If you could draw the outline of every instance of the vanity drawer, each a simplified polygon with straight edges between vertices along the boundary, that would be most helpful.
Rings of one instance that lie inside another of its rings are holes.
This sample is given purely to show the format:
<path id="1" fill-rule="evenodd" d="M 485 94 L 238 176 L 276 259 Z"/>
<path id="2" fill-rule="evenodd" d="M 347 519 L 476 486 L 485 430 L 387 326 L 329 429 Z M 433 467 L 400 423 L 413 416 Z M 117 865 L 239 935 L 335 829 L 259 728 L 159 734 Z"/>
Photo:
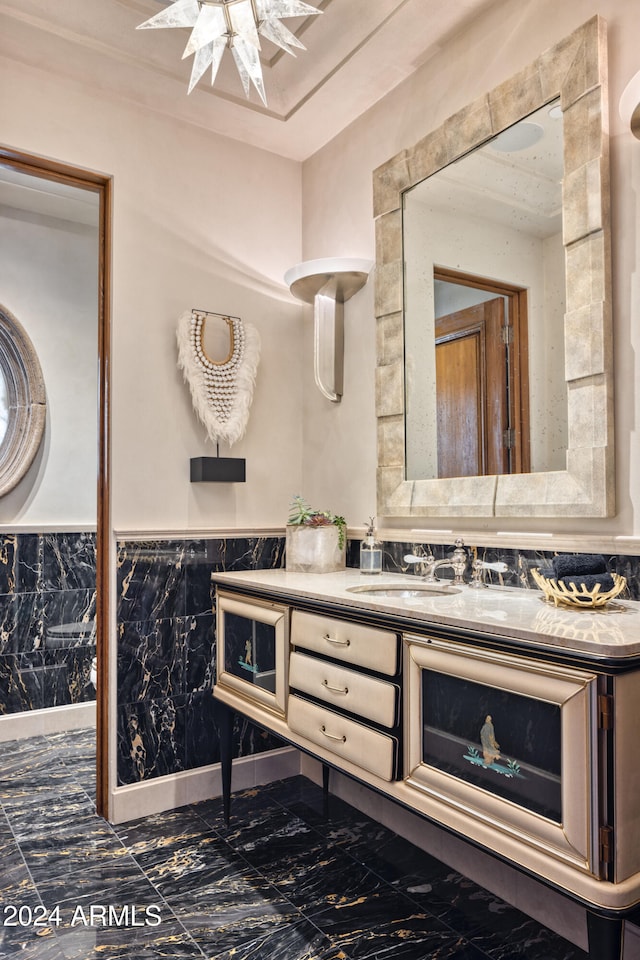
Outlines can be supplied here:
<path id="1" fill-rule="evenodd" d="M 330 751 L 335 755 L 384 780 L 391 781 L 394 776 L 397 742 L 393 738 L 336 713 L 290 694 L 288 701 L 288 724 L 291 731 L 298 734 L 307 740 Z"/>
<path id="2" fill-rule="evenodd" d="M 289 677 L 290 686 L 342 709 L 361 716 L 385 727 L 393 727 L 397 721 L 398 688 L 391 683 L 309 655 L 294 651 L 290 656 Z"/>
<path id="3" fill-rule="evenodd" d="M 349 663 L 392 676 L 397 672 L 399 644 L 395 633 L 337 619 L 298 611 L 292 613 L 291 635 L 291 644 L 296 647 L 301 647 Z"/>

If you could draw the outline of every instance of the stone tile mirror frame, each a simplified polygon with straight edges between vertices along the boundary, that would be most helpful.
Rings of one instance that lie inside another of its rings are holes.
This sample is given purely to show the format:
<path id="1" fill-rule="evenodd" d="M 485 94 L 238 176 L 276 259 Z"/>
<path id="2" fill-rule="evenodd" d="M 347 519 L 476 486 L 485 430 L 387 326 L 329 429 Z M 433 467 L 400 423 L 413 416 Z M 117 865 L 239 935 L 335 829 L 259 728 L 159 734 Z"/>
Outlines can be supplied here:
<path id="1" fill-rule="evenodd" d="M 34 460 L 42 439 L 46 418 L 46 392 L 41 367 L 32 342 L 22 326 L 9 310 L 0 304 L 0 377 L 4 380 L 7 420 L 5 433 L 0 443 L 0 497 L 13 489 L 24 476 Z"/>
<path id="2" fill-rule="evenodd" d="M 376 408 L 378 423 L 378 515 L 388 517 L 434 516 L 449 517 L 537 517 L 612 516 L 615 508 L 608 127 L 606 23 L 596 16 L 503 84 L 446 120 L 439 128 L 374 171 L 373 178 L 376 233 L 375 308 L 377 328 Z M 405 477 L 405 430 L 402 213 L 403 192 L 555 98 L 560 97 L 564 129 L 563 232 L 566 267 L 565 365 L 568 399 L 568 445 L 565 470 L 527 474 L 407 481 Z"/>

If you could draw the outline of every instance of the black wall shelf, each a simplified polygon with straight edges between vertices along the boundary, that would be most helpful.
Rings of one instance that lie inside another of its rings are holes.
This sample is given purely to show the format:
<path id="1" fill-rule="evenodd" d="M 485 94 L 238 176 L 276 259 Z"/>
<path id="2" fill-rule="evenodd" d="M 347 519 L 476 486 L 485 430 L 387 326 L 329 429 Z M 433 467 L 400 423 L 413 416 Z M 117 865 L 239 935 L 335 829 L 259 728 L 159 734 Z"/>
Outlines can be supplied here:
<path id="1" fill-rule="evenodd" d="M 190 459 L 190 482 L 246 482 L 246 460 L 242 458 L 210 457 L 199 457 Z"/>

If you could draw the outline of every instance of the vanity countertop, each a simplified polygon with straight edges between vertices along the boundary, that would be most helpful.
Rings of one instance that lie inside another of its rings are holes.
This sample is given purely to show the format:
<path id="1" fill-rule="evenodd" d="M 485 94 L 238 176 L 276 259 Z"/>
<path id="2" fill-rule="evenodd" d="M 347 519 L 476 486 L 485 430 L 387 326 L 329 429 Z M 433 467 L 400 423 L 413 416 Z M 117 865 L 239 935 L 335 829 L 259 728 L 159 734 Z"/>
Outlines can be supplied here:
<path id="1" fill-rule="evenodd" d="M 374 587 L 388 584 L 420 587 L 420 578 L 396 574 L 363 575 L 356 569 L 324 574 L 296 573 L 278 570 L 213 573 L 212 580 L 221 586 L 227 585 L 290 602 L 303 598 L 333 607 L 339 606 L 357 611 L 378 611 L 386 616 L 406 619 L 408 631 L 429 624 L 460 629 L 470 629 L 517 641 L 529 646 L 574 652 L 596 659 L 615 660 L 633 659 L 640 656 L 640 603 L 615 599 L 603 608 L 576 609 L 568 607 L 556 607 L 545 601 L 539 590 L 493 586 L 483 589 L 474 589 L 465 584 L 456 593 L 405 598 L 376 596 L 349 591 L 354 587 Z"/>

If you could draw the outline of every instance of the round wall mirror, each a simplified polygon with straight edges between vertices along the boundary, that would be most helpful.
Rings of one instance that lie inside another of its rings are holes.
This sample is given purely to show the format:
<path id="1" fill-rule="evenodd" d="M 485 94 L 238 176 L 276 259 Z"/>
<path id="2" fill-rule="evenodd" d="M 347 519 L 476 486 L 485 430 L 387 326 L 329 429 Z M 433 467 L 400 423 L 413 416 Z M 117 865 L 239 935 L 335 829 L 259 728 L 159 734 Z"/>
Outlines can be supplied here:
<path id="1" fill-rule="evenodd" d="M 24 476 L 32 463 L 42 440 L 46 418 L 46 395 L 42 371 L 33 344 L 22 326 L 9 310 L 0 304 L 0 497 L 14 488 Z"/>

